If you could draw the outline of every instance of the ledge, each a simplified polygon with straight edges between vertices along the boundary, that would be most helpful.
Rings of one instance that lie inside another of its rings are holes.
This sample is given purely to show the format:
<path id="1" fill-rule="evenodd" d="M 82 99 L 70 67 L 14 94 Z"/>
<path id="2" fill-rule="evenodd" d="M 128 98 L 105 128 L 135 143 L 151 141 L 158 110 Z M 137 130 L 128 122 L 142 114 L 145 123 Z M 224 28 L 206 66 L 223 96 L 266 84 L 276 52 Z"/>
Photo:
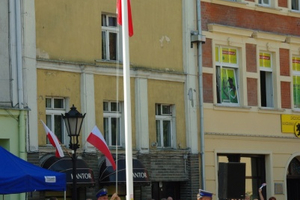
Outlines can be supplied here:
<path id="1" fill-rule="evenodd" d="M 224 33 L 234 35 L 242 36 L 247 37 L 251 37 L 253 33 L 253 30 L 249 29 L 240 28 L 231 26 L 227 26 L 218 24 L 208 24 L 208 30 L 209 32 Z"/>
<path id="2" fill-rule="evenodd" d="M 225 110 L 232 111 L 234 108 L 234 111 L 251 111 L 249 110 L 253 107 L 247 106 L 234 105 L 222 104 L 214 104 L 214 110 Z"/>

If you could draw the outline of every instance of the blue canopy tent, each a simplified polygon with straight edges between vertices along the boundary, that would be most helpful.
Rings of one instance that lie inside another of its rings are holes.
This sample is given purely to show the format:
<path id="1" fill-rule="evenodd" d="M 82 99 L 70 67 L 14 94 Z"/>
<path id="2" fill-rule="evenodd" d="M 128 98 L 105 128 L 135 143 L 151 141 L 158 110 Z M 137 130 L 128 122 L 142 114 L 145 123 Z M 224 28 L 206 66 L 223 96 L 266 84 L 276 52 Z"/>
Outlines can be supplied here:
<path id="1" fill-rule="evenodd" d="M 0 158 L 1 162 L 0 169 L 0 194 L 14 194 L 26 192 L 39 191 L 66 191 L 66 175 L 63 173 L 56 172 L 49 170 L 43 168 L 32 164 L 12 154 L 0 146 Z"/>

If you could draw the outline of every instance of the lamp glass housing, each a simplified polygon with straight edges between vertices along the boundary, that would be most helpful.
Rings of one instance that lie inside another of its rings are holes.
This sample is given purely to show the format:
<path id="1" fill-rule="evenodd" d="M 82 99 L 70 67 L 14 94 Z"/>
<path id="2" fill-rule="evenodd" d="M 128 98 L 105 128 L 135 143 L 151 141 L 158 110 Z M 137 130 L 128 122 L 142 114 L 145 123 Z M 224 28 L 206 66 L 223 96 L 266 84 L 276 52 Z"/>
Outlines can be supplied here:
<path id="1" fill-rule="evenodd" d="M 65 115 L 62 114 L 62 117 L 65 123 L 66 128 L 68 135 L 70 138 L 70 148 L 74 150 L 74 148 L 78 148 L 79 146 L 79 142 L 78 137 L 80 134 L 81 129 L 84 117 L 85 117 L 85 114 L 83 115 L 78 111 L 74 105 L 73 105 L 68 113 L 65 113 Z"/>

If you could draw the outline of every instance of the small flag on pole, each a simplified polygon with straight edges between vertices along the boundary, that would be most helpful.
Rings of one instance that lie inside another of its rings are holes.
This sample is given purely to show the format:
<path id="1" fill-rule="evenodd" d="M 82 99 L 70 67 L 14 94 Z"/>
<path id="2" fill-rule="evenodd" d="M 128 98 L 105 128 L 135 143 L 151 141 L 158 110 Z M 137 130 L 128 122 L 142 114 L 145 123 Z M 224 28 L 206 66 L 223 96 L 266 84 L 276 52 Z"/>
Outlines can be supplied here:
<path id="1" fill-rule="evenodd" d="M 133 36 L 134 32 L 133 31 L 133 25 L 132 18 L 131 7 L 130 0 L 127 0 L 128 20 L 128 27 L 129 37 Z M 122 4 L 122 0 L 117 0 L 117 21 L 119 25 L 122 25 L 122 6 L 121 8 Z"/>
<path id="2" fill-rule="evenodd" d="M 263 183 L 259 189 L 261 189 L 266 186 L 266 183 Z"/>
<path id="3" fill-rule="evenodd" d="M 112 166 L 115 171 L 116 169 L 116 165 L 111 153 L 108 147 L 102 134 L 96 125 L 91 132 L 87 139 L 88 142 L 94 146 L 106 156 L 106 160 L 107 166 Z"/>
<path id="4" fill-rule="evenodd" d="M 50 143 L 52 144 L 52 146 L 56 148 L 56 154 L 55 152 L 56 157 L 64 157 L 64 154 L 60 144 L 60 142 L 54 133 L 47 127 L 45 123 L 41 120 L 42 123 L 44 127 L 45 131 Z"/>

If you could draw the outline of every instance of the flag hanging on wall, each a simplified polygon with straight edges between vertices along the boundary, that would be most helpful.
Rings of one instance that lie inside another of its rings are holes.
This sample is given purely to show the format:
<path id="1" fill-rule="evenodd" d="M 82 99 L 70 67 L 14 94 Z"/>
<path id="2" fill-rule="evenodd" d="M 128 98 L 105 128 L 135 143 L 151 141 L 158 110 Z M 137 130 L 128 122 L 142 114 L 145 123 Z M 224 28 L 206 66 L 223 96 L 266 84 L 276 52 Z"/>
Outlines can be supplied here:
<path id="1" fill-rule="evenodd" d="M 111 153 L 108 147 L 102 134 L 96 125 L 91 132 L 87 139 L 88 142 L 94 146 L 106 156 L 106 160 L 107 166 L 112 166 L 115 171 L 116 169 L 116 165 Z"/>
<path id="2" fill-rule="evenodd" d="M 133 36 L 134 32 L 133 31 L 133 24 L 132 20 L 131 7 L 130 0 L 127 0 L 128 20 L 128 27 L 129 37 Z M 121 8 L 122 4 L 122 0 L 117 0 L 117 21 L 119 25 L 122 25 L 122 6 Z"/>
<path id="3" fill-rule="evenodd" d="M 41 120 L 42 123 L 44 127 L 45 131 L 50 143 L 52 144 L 52 146 L 56 148 L 56 151 L 55 156 L 58 157 L 64 157 L 64 154 L 60 144 L 60 142 L 54 133 L 47 127 L 45 123 Z"/>

